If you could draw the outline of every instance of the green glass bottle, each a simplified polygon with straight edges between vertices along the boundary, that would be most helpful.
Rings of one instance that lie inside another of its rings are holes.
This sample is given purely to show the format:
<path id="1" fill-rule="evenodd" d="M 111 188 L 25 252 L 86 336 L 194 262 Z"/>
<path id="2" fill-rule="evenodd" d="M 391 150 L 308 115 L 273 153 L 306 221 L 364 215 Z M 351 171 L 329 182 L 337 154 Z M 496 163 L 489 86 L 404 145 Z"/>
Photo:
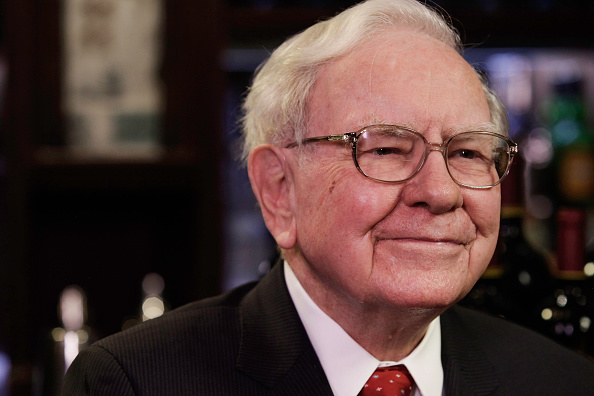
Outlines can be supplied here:
<path id="1" fill-rule="evenodd" d="M 560 77 L 553 83 L 554 96 L 549 108 L 549 118 L 552 140 L 555 151 L 555 176 L 557 180 L 557 200 L 559 206 L 586 207 L 594 205 L 594 136 L 586 123 L 585 106 L 583 99 L 583 81 L 578 73 L 569 73 Z"/>

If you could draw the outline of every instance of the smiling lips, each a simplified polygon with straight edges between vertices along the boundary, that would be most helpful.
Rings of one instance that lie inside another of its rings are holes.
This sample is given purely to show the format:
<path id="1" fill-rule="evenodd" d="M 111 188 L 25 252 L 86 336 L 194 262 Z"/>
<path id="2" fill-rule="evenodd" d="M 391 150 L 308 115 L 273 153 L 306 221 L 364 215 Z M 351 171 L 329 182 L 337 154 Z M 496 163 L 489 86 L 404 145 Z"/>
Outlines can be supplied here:
<path id="1" fill-rule="evenodd" d="M 468 246 L 471 242 L 448 239 L 420 238 L 412 238 L 408 237 L 406 238 L 382 238 L 378 239 L 378 243 L 389 242 L 406 245 L 410 248 L 418 247 L 426 249 L 437 248 L 445 249 L 452 248 L 457 248 L 464 247 Z"/>
<path id="2" fill-rule="evenodd" d="M 451 245 L 463 245 L 465 246 L 469 244 L 476 238 L 475 233 L 470 230 L 466 232 L 449 232 L 450 235 L 441 235 L 437 232 L 432 234 L 428 233 L 414 232 L 406 232 L 400 229 L 400 232 L 392 233 L 391 234 L 383 233 L 377 236 L 377 241 L 393 241 L 426 244 Z"/>
<path id="3" fill-rule="evenodd" d="M 458 239 L 450 238 L 438 238 L 416 237 L 398 237 L 396 238 L 390 238 L 387 240 L 392 240 L 406 242 L 418 243 L 437 244 L 444 245 L 448 244 L 455 245 L 467 245 L 471 243 L 471 240 Z"/>

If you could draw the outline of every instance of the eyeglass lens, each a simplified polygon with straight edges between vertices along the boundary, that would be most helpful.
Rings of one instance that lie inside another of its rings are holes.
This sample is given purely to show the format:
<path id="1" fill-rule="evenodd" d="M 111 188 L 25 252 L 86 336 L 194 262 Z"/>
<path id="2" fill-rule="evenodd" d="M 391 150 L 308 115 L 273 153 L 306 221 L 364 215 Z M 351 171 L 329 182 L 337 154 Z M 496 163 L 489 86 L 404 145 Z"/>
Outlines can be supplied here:
<path id="1" fill-rule="evenodd" d="M 426 157 L 427 151 L 425 141 L 422 136 L 410 131 L 393 126 L 376 126 L 364 130 L 359 136 L 357 141 L 356 160 L 360 170 L 367 176 L 384 182 L 395 182 L 407 180 L 419 171 Z M 466 132 L 454 136 L 448 143 L 445 156 L 448 169 L 453 179 L 459 183 L 470 186 L 479 187 L 485 187 L 497 184 L 507 169 L 509 161 L 509 146 L 506 140 L 496 135 L 478 132 Z"/>

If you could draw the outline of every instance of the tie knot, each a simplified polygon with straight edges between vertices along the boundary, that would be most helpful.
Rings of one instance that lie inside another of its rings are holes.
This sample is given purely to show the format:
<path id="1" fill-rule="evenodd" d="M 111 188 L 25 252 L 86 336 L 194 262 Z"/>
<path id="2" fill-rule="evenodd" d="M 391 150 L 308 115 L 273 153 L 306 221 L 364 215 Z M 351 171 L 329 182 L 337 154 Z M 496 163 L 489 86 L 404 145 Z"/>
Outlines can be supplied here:
<path id="1" fill-rule="evenodd" d="M 408 396 L 411 394 L 413 381 L 412 377 L 406 367 L 402 365 L 397 366 L 383 367 L 378 367 L 374 373 L 367 382 L 361 391 L 360 396 Z"/>

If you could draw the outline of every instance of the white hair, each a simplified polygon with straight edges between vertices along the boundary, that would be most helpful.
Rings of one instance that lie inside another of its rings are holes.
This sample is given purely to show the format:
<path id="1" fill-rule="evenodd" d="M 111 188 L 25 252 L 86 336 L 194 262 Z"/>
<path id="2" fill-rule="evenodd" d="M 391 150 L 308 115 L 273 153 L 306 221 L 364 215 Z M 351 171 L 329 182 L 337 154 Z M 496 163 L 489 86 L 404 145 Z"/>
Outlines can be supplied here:
<path id="1" fill-rule="evenodd" d="M 242 121 L 244 138 L 243 156 L 244 160 L 253 148 L 261 144 L 285 145 L 295 141 L 299 142 L 305 137 L 307 129 L 308 96 L 322 68 L 336 59 L 350 52 L 355 48 L 386 31 L 404 27 L 425 34 L 442 42 L 462 54 L 462 47 L 459 35 L 443 16 L 433 9 L 415 0 L 369 0 L 352 7 L 332 18 L 318 23 L 287 40 L 273 52 L 269 58 L 257 70 L 251 87 L 243 104 L 244 116 Z M 485 78 L 479 75 L 491 113 L 491 121 L 500 133 L 507 134 L 507 118 L 501 103 L 489 88 Z"/>

